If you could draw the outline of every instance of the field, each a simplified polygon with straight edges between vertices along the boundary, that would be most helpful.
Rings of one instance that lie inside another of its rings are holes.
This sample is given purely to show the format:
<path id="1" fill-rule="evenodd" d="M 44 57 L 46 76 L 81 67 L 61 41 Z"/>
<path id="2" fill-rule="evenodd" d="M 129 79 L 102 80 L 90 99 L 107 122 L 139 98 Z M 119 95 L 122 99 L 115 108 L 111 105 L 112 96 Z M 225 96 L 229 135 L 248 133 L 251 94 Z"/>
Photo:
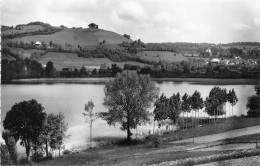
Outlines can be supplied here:
<path id="1" fill-rule="evenodd" d="M 20 58 L 30 58 L 32 54 L 33 53 L 37 53 L 37 54 L 41 53 L 44 54 L 44 51 L 36 49 L 29 49 L 15 48 L 11 48 L 12 53 L 17 54 L 18 54 Z"/>
<path id="2" fill-rule="evenodd" d="M 135 65 L 144 66 L 144 64 L 137 62 L 127 61 L 129 62 L 112 62 L 110 59 L 106 58 L 82 58 L 77 56 L 77 54 L 69 53 L 59 53 L 49 52 L 41 57 L 38 61 L 42 64 L 44 65 L 45 64 L 49 61 L 52 61 L 57 70 L 60 70 L 65 67 L 74 68 L 79 68 L 83 66 L 81 65 L 87 66 L 90 68 L 98 68 L 99 70 L 100 65 L 106 63 L 107 66 L 111 66 L 112 64 L 116 64 L 122 68 L 123 68 L 124 64 L 130 64 Z"/>
<path id="3" fill-rule="evenodd" d="M 17 34 L 27 32 L 34 32 L 40 30 L 44 30 L 45 28 L 40 25 L 28 25 L 24 26 L 20 26 L 21 29 L 20 30 L 16 29 L 12 28 L 14 29 L 10 29 L 2 32 L 3 35 L 12 34 Z"/>
<path id="4" fill-rule="evenodd" d="M 177 62 L 186 61 L 189 59 L 185 57 L 182 54 L 178 53 L 163 51 L 142 51 L 144 52 L 140 52 L 136 54 L 142 59 L 155 62 L 163 61 L 168 62 Z"/>
<path id="5" fill-rule="evenodd" d="M 29 43 L 32 41 L 36 42 L 37 41 L 43 42 L 47 44 L 51 41 L 56 44 L 60 45 L 64 48 L 66 48 L 66 44 L 70 44 L 74 50 L 78 48 L 78 46 L 85 47 L 94 47 L 102 41 L 105 40 L 110 44 L 112 45 L 116 45 L 123 42 L 124 41 L 130 42 L 130 40 L 121 35 L 118 34 L 113 32 L 102 30 L 97 29 L 99 30 L 94 29 L 94 30 L 87 28 L 89 29 L 68 29 L 57 32 L 53 34 L 45 35 L 39 35 L 27 36 L 19 38 L 12 39 L 11 41 L 15 42 L 16 41 L 20 42 L 21 41 Z"/>

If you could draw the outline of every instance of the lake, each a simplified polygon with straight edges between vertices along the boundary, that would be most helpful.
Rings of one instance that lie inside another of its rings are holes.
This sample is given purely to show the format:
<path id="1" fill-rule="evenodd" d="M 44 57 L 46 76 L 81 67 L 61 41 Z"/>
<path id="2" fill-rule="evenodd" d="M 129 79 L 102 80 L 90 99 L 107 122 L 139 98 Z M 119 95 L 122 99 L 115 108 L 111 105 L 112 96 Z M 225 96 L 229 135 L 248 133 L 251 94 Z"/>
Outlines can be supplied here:
<path id="1" fill-rule="evenodd" d="M 65 83 L 41 84 L 1 84 L 1 108 L 2 112 L 1 115 L 3 120 L 6 114 L 16 102 L 19 102 L 25 100 L 35 99 L 40 103 L 41 103 L 47 113 L 56 113 L 61 112 L 65 114 L 65 119 L 69 124 L 69 129 L 68 134 L 71 134 L 70 139 L 66 140 L 66 147 L 71 148 L 78 148 L 86 145 L 89 133 L 89 129 L 82 114 L 84 111 L 84 106 L 89 100 L 93 100 L 94 104 L 95 104 L 94 111 L 98 112 L 107 111 L 105 107 L 102 104 L 104 96 L 104 83 L 97 84 L 92 82 L 86 84 L 82 83 L 81 84 L 70 82 L 69 84 Z M 175 93 L 180 92 L 181 96 L 185 93 L 192 95 L 195 90 L 199 90 L 204 100 L 214 86 L 215 85 L 194 84 L 190 82 L 161 81 L 156 83 L 156 86 L 160 88 L 160 94 L 163 93 L 168 97 Z M 234 88 L 239 100 L 239 101 L 234 108 L 234 114 L 237 115 L 246 114 L 246 107 L 247 99 L 250 95 L 255 94 L 254 85 L 220 85 L 221 88 L 225 88 L 228 90 Z M 93 123 L 93 136 L 118 136 L 125 137 L 126 133 L 120 130 L 119 127 L 108 126 L 105 121 L 98 119 Z M 139 131 L 146 133 L 153 128 L 153 124 L 148 124 L 138 128 Z M 226 110 L 231 110 L 230 104 L 226 104 Z M 229 112 L 227 116 L 231 115 Z M 2 120 L 1 122 L 2 127 Z"/>

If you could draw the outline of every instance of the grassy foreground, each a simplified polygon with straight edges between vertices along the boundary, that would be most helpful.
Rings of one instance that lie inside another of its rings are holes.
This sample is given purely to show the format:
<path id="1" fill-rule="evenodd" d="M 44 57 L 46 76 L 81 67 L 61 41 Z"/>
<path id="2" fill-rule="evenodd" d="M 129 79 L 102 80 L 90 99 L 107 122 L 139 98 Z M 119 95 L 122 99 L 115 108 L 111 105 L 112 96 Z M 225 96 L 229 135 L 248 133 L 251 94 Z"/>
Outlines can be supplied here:
<path id="1" fill-rule="evenodd" d="M 208 124 L 204 124 L 204 125 L 200 127 L 198 126 L 194 128 L 190 128 L 186 130 L 181 130 L 174 132 L 170 132 L 170 133 L 163 136 L 164 140 L 171 141 L 190 138 L 208 135 L 221 133 L 237 129 L 239 129 L 252 126 L 260 125 L 260 119 L 256 118 L 251 118 L 243 117 L 245 118 L 239 117 L 231 117 L 233 118 L 221 119 L 220 119 L 215 122 Z"/>
<path id="2" fill-rule="evenodd" d="M 196 131 L 198 136 L 208 135 L 251 126 L 260 125 L 260 120 L 256 118 L 230 118 L 225 121 L 206 125 L 199 127 L 169 133 L 159 137 L 160 143 L 159 147 L 156 148 L 150 141 L 143 141 L 131 146 L 126 146 L 115 144 L 92 149 L 89 149 L 82 151 L 78 154 L 70 154 L 59 157 L 52 160 L 44 161 L 37 164 L 42 165 L 152 165 L 154 164 L 167 165 L 189 165 L 229 159 L 236 158 L 260 155 L 260 149 L 244 150 L 209 151 L 189 151 L 188 149 L 198 146 L 197 144 L 189 143 L 185 143 L 177 145 L 170 143 L 170 141 L 180 138 L 191 138 Z M 230 139 L 229 141 L 233 140 L 253 141 L 260 138 L 260 133 L 257 134 Z"/>

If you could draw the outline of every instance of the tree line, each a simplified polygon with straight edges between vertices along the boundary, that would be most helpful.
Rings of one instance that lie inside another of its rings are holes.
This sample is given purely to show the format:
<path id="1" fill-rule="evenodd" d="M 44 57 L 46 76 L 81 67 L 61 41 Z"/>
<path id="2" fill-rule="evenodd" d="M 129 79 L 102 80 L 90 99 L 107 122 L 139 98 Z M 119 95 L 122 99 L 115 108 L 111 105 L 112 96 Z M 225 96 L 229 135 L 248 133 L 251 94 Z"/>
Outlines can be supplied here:
<path id="1" fill-rule="evenodd" d="M 89 77 L 115 77 L 117 72 L 121 72 L 127 70 L 135 70 L 139 74 L 148 74 L 154 78 L 258 78 L 260 73 L 259 66 L 246 66 L 244 65 L 230 66 L 219 64 L 212 64 L 210 63 L 204 66 L 197 67 L 190 62 L 183 61 L 179 63 L 172 63 L 160 62 L 156 64 L 152 65 L 148 65 L 143 67 L 137 65 L 125 64 L 123 68 L 120 67 L 116 64 L 112 64 L 110 67 L 105 64 L 101 64 L 100 69 L 95 69 L 89 72 L 85 66 L 78 68 L 71 69 L 67 68 L 63 68 L 62 71 L 58 71 L 55 69 L 55 65 L 52 61 L 47 62 L 46 67 L 44 67 L 36 60 L 27 58 L 23 59 L 19 58 L 19 55 L 13 54 L 14 57 L 18 57 L 14 60 L 2 59 L 2 80 L 7 80 L 23 78 L 33 78 L 56 77 L 74 78 Z"/>
<path id="2" fill-rule="evenodd" d="M 65 134 L 68 129 L 68 123 L 65 122 L 63 113 L 53 114 L 46 114 L 43 106 L 34 99 L 32 100 L 19 102 L 14 104 L 11 109 L 7 113 L 5 118 L 3 121 L 4 130 L 2 136 L 5 141 L 5 145 L 1 143 L 1 154 L 2 164 L 17 164 L 17 150 L 16 145 L 19 140 L 20 144 L 25 147 L 27 162 L 29 159 L 30 156 L 33 161 L 37 162 L 43 158 L 43 153 L 45 150 L 46 158 L 49 158 L 53 156 L 49 153 L 49 150 L 60 150 L 59 151 L 63 148 L 64 140 L 69 136 Z"/>
<path id="3" fill-rule="evenodd" d="M 159 90 L 154 83 L 150 81 L 150 76 L 139 74 L 135 71 L 124 71 L 116 75 L 115 79 L 108 82 L 105 86 L 105 96 L 103 104 L 109 111 L 100 113 L 98 116 L 107 121 L 108 125 L 114 125 L 118 123 L 121 125 L 120 129 L 127 132 L 127 140 L 131 142 L 131 136 L 132 134 L 131 129 L 137 129 L 138 125 L 145 124 L 153 120 L 153 122 L 158 121 L 159 128 L 166 119 L 170 120 L 172 124 L 177 124 L 182 125 L 183 128 L 193 127 L 197 125 L 213 122 L 215 122 L 220 118 L 226 116 L 227 112 L 224 107 L 227 102 L 231 104 L 232 110 L 228 110 L 233 114 L 233 108 L 239 100 L 234 89 L 229 90 L 215 86 L 211 90 L 205 100 L 201 97 L 201 93 L 196 90 L 191 96 L 186 93 L 182 96 L 178 93 L 173 93 L 171 97 L 166 97 L 163 93 L 159 98 Z M 255 88 L 257 94 L 248 98 L 247 110 L 248 108 L 247 117 L 260 117 L 259 96 L 260 89 L 258 84 Z M 204 116 L 200 117 L 201 113 L 200 109 L 204 111 Z M 154 106 L 153 113 L 149 112 L 149 108 L 153 108 Z"/>

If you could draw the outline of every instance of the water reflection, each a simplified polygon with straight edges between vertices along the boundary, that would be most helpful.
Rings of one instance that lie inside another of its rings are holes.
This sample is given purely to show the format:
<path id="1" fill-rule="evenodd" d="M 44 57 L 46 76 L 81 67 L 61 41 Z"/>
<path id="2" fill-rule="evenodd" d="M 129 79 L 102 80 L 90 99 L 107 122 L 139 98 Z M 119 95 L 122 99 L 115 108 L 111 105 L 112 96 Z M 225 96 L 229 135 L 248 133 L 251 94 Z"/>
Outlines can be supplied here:
<path id="1" fill-rule="evenodd" d="M 25 100 L 35 99 L 42 104 L 47 113 L 55 113 L 62 112 L 65 114 L 66 120 L 69 124 L 69 134 L 71 134 L 71 138 L 67 142 L 68 145 L 73 146 L 85 144 L 85 141 L 88 137 L 88 128 L 82 115 L 84 108 L 84 104 L 93 99 L 95 106 L 93 111 L 100 112 L 106 111 L 106 108 L 102 105 L 104 96 L 104 82 L 92 82 L 87 84 L 83 84 L 79 82 L 75 83 L 71 83 L 39 84 L 6 84 L 2 85 L 2 94 L 1 98 L 2 102 L 2 107 L 1 118 L 4 119 L 7 111 L 17 102 Z M 160 93 L 163 93 L 169 97 L 174 93 L 180 92 L 181 96 L 185 93 L 192 95 L 195 90 L 199 91 L 204 99 L 208 96 L 209 92 L 214 85 L 193 84 L 189 82 L 156 81 L 156 85 L 160 88 Z M 228 90 L 234 88 L 239 100 L 234 109 L 234 114 L 237 115 L 246 114 L 247 110 L 246 109 L 247 98 L 254 93 L 254 85 L 221 85 L 220 87 Z M 110 135 L 125 136 L 125 133 L 120 130 L 118 126 L 114 127 L 108 126 L 106 122 L 100 119 L 94 122 L 93 135 L 98 136 Z M 138 128 L 139 132 L 147 132 L 153 128 L 153 124 L 148 124 Z M 230 104 L 226 104 L 226 110 L 231 110 Z M 202 117 L 207 115 L 201 111 Z M 230 115 L 229 111 L 228 115 Z"/>

